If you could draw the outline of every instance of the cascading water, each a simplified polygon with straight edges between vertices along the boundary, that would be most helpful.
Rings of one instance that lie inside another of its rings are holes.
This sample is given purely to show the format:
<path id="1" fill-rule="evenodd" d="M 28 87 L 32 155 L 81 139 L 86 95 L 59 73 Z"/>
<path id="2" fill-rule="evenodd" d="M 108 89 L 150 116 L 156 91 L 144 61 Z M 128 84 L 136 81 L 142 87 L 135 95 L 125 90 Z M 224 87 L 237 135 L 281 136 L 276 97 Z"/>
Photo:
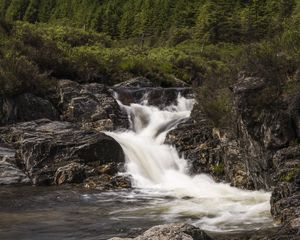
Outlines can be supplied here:
<path id="1" fill-rule="evenodd" d="M 215 231 L 227 231 L 247 229 L 247 226 L 256 227 L 260 227 L 266 223 L 271 224 L 269 199 L 271 194 L 259 191 L 248 191 L 242 190 L 232 187 L 228 184 L 214 182 L 212 178 L 204 174 L 193 176 L 187 175 L 187 163 L 185 159 L 180 157 L 176 150 L 171 146 L 164 144 L 164 140 L 168 131 L 175 128 L 177 124 L 183 121 L 189 117 L 194 103 L 193 99 L 188 99 L 178 96 L 177 105 L 173 105 L 161 110 L 152 106 L 147 106 L 147 100 L 140 104 L 133 104 L 126 106 L 119 102 L 122 107 L 126 109 L 131 123 L 131 130 L 124 132 L 112 132 L 106 133 L 118 141 L 121 145 L 125 153 L 127 162 L 127 171 L 132 177 L 136 188 L 140 190 L 140 194 L 160 198 L 163 196 L 173 200 L 167 201 L 158 201 L 156 207 L 162 212 L 169 212 L 168 216 L 183 217 L 189 217 L 192 223 L 199 226 L 204 229 Z"/>

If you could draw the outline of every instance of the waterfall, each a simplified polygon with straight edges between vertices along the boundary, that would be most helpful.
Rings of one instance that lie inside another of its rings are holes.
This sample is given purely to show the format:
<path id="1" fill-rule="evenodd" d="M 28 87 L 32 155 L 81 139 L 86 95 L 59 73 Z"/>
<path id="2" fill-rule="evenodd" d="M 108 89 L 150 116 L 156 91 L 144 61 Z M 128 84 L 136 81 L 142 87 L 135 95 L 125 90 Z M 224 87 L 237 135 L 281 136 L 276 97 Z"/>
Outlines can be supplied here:
<path id="1" fill-rule="evenodd" d="M 195 176 L 190 176 L 187 172 L 187 161 L 177 153 L 176 149 L 171 146 L 164 144 L 165 137 L 170 130 L 175 128 L 177 124 L 185 120 L 189 117 L 194 104 L 194 100 L 179 96 L 176 104 L 165 108 L 162 110 L 153 106 L 148 106 L 146 100 L 139 104 L 133 104 L 126 106 L 119 102 L 120 106 L 126 110 L 130 120 L 131 126 L 130 130 L 123 132 L 108 132 L 107 134 L 111 136 L 120 143 L 124 151 L 126 158 L 126 165 L 127 173 L 131 175 L 133 179 L 133 186 L 150 194 L 162 195 L 172 197 L 178 199 L 166 207 L 175 214 L 189 215 L 198 220 L 194 222 L 205 229 L 217 231 L 222 231 L 226 229 L 226 224 L 231 225 L 231 231 L 233 225 L 239 225 L 242 223 L 248 224 L 270 221 L 269 210 L 270 212 L 270 203 L 269 205 L 270 194 L 262 191 L 251 191 L 241 190 L 224 183 L 216 183 L 210 176 L 203 174 Z"/>

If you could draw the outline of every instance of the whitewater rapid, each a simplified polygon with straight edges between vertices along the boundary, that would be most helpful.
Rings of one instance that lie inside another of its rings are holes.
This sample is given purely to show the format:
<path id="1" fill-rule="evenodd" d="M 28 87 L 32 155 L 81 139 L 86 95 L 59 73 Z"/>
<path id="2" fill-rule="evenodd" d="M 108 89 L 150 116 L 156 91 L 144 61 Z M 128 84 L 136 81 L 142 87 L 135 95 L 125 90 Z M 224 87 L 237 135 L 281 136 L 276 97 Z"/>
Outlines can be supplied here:
<path id="1" fill-rule="evenodd" d="M 167 133 L 189 117 L 194 104 L 194 100 L 178 96 L 177 104 L 166 107 L 162 110 L 153 106 L 148 106 L 147 99 L 140 104 L 133 104 L 126 106 L 119 102 L 120 106 L 127 111 L 131 126 L 129 131 L 123 132 L 106 132 L 119 142 L 123 149 L 126 157 L 126 173 L 131 175 L 133 180 L 133 186 L 142 193 L 154 197 L 160 197 L 165 196 L 173 199 L 157 205 L 161 212 L 166 211 L 176 216 L 188 216 L 192 219 L 192 223 L 204 229 L 214 231 L 228 231 L 245 229 L 247 225 L 256 225 L 258 229 L 261 223 L 270 223 L 271 219 L 270 214 L 270 194 L 262 191 L 250 191 L 242 190 L 232 187 L 228 184 L 220 183 L 216 183 L 210 176 L 203 174 L 195 176 L 190 176 L 187 172 L 187 161 L 179 155 L 175 148 L 169 145 L 163 144 Z"/>

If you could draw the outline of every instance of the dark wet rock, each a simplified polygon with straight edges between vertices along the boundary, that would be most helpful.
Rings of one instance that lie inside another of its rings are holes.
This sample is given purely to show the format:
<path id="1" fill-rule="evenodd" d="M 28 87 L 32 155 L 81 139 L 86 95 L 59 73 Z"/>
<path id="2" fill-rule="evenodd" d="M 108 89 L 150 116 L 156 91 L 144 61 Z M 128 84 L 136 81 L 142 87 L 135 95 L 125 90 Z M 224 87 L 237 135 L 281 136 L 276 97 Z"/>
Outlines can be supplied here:
<path id="1" fill-rule="evenodd" d="M 0 144 L 0 185 L 17 185 L 30 184 L 30 179 L 26 176 L 24 172 L 23 172 L 16 166 L 15 161 L 15 149 L 11 148 L 7 146 L 1 146 Z"/>
<path id="2" fill-rule="evenodd" d="M 35 120 L 42 118 L 47 118 L 52 120 L 56 120 L 59 118 L 59 114 L 53 105 L 46 99 L 41 98 L 34 95 L 30 93 L 25 93 L 14 97 L 6 98 L 0 98 L 0 124 L 4 124 Z"/>
<path id="3" fill-rule="evenodd" d="M 226 181 L 237 187 L 251 189 L 262 189 L 273 190 L 271 201 L 271 214 L 283 225 L 277 233 L 265 237 L 262 239 L 295 239 L 299 231 L 300 205 L 300 147 L 299 142 L 300 94 L 295 94 L 291 96 L 279 95 L 269 83 L 263 79 L 259 78 L 240 76 L 239 80 L 232 88 L 234 100 L 233 109 L 236 120 L 232 127 L 227 129 L 216 129 L 206 116 L 202 114 L 201 107 L 195 107 L 189 121 L 179 125 L 177 129 L 170 131 L 165 141 L 175 146 L 189 160 L 191 173 L 209 173 L 218 181 Z"/>
<path id="4" fill-rule="evenodd" d="M 55 184 L 59 185 L 67 183 L 82 183 L 86 176 L 85 171 L 84 165 L 77 163 L 71 163 L 67 165 L 59 168 L 58 168 L 55 174 L 54 179 Z"/>
<path id="5" fill-rule="evenodd" d="M 200 229 L 188 224 L 177 223 L 175 224 L 169 224 L 156 226 L 151 228 L 141 235 L 135 238 L 124 238 L 126 240 L 126 239 L 139 240 L 172 240 L 212 240 L 212 238 L 208 236 L 205 232 Z M 121 240 L 122 238 L 113 238 L 110 240 Z"/>
<path id="6" fill-rule="evenodd" d="M 300 238 L 300 229 L 299 218 L 297 219 L 295 219 L 288 224 L 286 224 L 283 226 L 276 232 L 272 234 L 271 234 L 266 238 L 264 239 L 269 240 L 299 240 Z"/>
<path id="7" fill-rule="evenodd" d="M 96 122 L 99 126 L 99 121 L 111 121 L 114 129 L 121 127 L 126 128 L 128 125 L 127 115 L 123 112 L 107 87 L 101 84 L 93 83 L 83 85 L 69 80 L 59 80 L 57 92 L 51 96 L 52 101 L 55 102 L 62 115 L 63 120 L 73 122 L 92 123 Z M 108 125 L 101 123 L 101 130 L 111 130 L 111 124 Z"/>
<path id="8" fill-rule="evenodd" d="M 250 189 L 262 189 L 273 190 L 271 201 L 272 214 L 283 225 L 274 239 L 292 239 L 290 234 L 295 234 L 300 214 L 300 176 L 300 147 L 299 143 L 300 93 L 289 96 L 281 94 L 267 81 L 260 78 L 240 76 L 239 80 L 232 88 L 234 101 L 233 106 L 234 115 L 236 119 L 231 128 L 223 129 L 216 129 L 206 116 L 202 114 L 201 107 L 195 107 L 189 121 L 178 126 L 178 128 L 169 132 L 166 141 L 174 146 L 185 156 L 189 159 L 191 173 L 208 173 L 214 176 L 216 180 L 229 182 L 235 186 Z"/>
<path id="9" fill-rule="evenodd" d="M 162 108 L 170 105 L 175 104 L 179 94 L 186 97 L 193 98 L 193 92 L 191 88 L 186 84 L 178 79 L 173 81 L 173 85 L 168 87 L 158 86 L 149 80 L 143 77 L 138 77 L 121 83 L 114 86 L 113 89 L 118 95 L 119 100 L 125 105 L 129 105 L 132 103 L 147 103 L 150 105 L 156 106 Z"/>
<path id="10" fill-rule="evenodd" d="M 278 235 L 286 235 L 291 237 L 295 234 L 300 237 L 300 161 L 298 161 L 298 166 L 294 167 L 282 178 L 282 182 L 276 186 L 272 193 L 271 202 L 271 212 L 273 216 L 283 224 L 283 228 L 279 231 Z M 280 239 L 275 236 L 274 239 Z"/>
<path id="11" fill-rule="evenodd" d="M 137 77 L 120 83 L 113 86 L 113 88 L 150 88 L 157 88 L 161 87 L 168 88 L 180 88 L 189 87 L 189 85 L 183 81 L 179 79 L 175 78 L 169 81 L 158 83 L 160 82 L 154 82 L 144 77 Z"/>
<path id="12" fill-rule="evenodd" d="M 213 152 L 210 150 L 214 150 L 211 147 L 211 141 L 213 141 L 211 126 L 209 122 L 204 118 L 198 122 L 195 122 L 193 118 L 184 123 L 179 124 L 177 128 L 169 132 L 166 139 L 166 143 L 170 144 L 176 147 L 177 150 L 188 159 L 190 165 L 190 169 L 192 174 L 205 173 L 209 173 L 209 166 L 214 160 L 212 156 Z"/>
<path id="13" fill-rule="evenodd" d="M 214 128 L 212 122 L 208 120 L 206 116 L 200 112 L 198 107 L 195 107 L 189 120 L 184 123 L 178 125 L 178 127 L 167 134 L 166 143 L 173 145 L 188 161 L 191 174 L 195 174 L 206 173 L 212 175 L 217 180 L 230 182 L 234 186 L 244 188 L 247 184 L 247 175 L 244 163 L 243 162 L 243 154 L 241 153 L 241 149 L 237 140 L 231 139 L 224 133 Z"/>
<path id="14" fill-rule="evenodd" d="M 16 166 L 11 163 L 9 163 L 5 161 L 0 161 L 0 185 L 26 185 L 31 183 L 30 179 Z"/>
<path id="15" fill-rule="evenodd" d="M 272 158 L 273 170 L 274 168 L 273 181 L 276 182 L 283 182 L 281 181 L 288 182 L 292 180 L 293 180 L 294 175 L 296 175 L 297 171 L 300 170 L 300 145 L 294 145 L 296 146 L 291 146 L 277 151 L 273 156 Z"/>
<path id="16" fill-rule="evenodd" d="M 74 162 L 95 168 L 101 165 L 111 163 L 124 163 L 124 154 L 120 145 L 112 138 L 100 132 L 81 130 L 79 126 L 73 123 L 65 122 L 52 121 L 45 119 L 35 121 L 22 123 L 6 127 L 0 129 L 0 135 L 8 142 L 14 145 L 17 150 L 16 155 L 16 161 L 23 171 L 25 171 L 32 180 L 35 185 L 48 185 L 54 183 L 54 176 L 58 169 L 63 166 L 64 174 L 68 175 L 68 167 L 64 166 Z M 69 168 L 71 175 L 74 173 Z"/>
<path id="17" fill-rule="evenodd" d="M 107 174 L 113 176 L 111 175 L 116 175 L 121 169 L 122 171 L 120 164 L 114 163 L 115 162 L 111 163 L 110 163 L 102 165 L 98 167 L 97 166 L 97 171 L 101 174 Z"/>
<path id="18" fill-rule="evenodd" d="M 169 133 L 167 137 L 167 142 L 173 145 L 185 156 L 189 159 L 192 172 L 197 173 L 202 172 L 211 174 L 218 180 L 224 180 L 230 182 L 235 186 L 251 189 L 269 189 L 281 182 L 282 176 L 288 172 L 296 166 L 298 161 L 296 150 L 291 145 L 297 145 L 297 119 L 299 119 L 300 97 L 294 96 L 289 98 L 281 97 L 273 98 L 267 95 L 271 87 L 268 82 L 261 78 L 247 77 L 241 75 L 239 80 L 233 87 L 234 103 L 233 108 L 235 114 L 236 120 L 232 125 L 232 129 L 216 129 L 210 121 L 202 114 L 201 107 L 195 107 L 189 121 Z"/>
<path id="19" fill-rule="evenodd" d="M 268 189 L 277 184 L 276 177 L 274 178 L 274 168 L 272 156 L 286 147 L 289 152 L 289 147 L 296 138 L 297 132 L 295 128 L 294 119 L 297 118 L 300 106 L 297 95 L 291 98 L 286 98 L 282 96 L 276 96 L 276 92 L 268 82 L 263 79 L 245 77 L 241 77 L 238 82 L 233 88 L 234 100 L 234 105 L 237 116 L 237 121 L 238 137 L 241 145 L 244 149 L 247 157 L 245 159 L 250 181 L 252 182 L 255 189 L 263 188 Z"/>
<path id="20" fill-rule="evenodd" d="M 115 126 L 111 119 L 102 119 L 104 120 L 100 120 L 92 122 L 87 122 L 82 124 L 82 126 L 84 129 L 91 130 L 96 130 L 100 132 L 103 131 L 113 131 Z"/>
<path id="21" fill-rule="evenodd" d="M 263 78 L 253 77 L 249 77 L 242 75 L 240 75 L 240 77 L 238 81 L 238 83 L 233 86 L 233 92 L 236 94 L 252 93 L 253 91 L 257 91 L 263 89 L 266 85 L 266 83 L 264 79 Z"/>
<path id="22" fill-rule="evenodd" d="M 115 88 L 137 88 L 154 87 L 159 87 L 152 82 L 148 79 L 144 77 L 137 77 L 132 79 L 131 79 L 120 83 L 113 86 Z"/>
<path id="23" fill-rule="evenodd" d="M 104 190 L 122 189 L 126 189 L 131 188 L 131 180 L 129 176 L 120 176 L 122 175 L 112 176 L 107 174 L 103 174 L 103 175 L 87 178 L 84 182 L 84 186 L 87 188 L 93 189 Z"/>
<path id="24" fill-rule="evenodd" d="M 114 88 L 114 90 L 118 95 L 118 97 L 123 104 L 128 105 L 132 103 L 141 103 L 146 102 L 150 105 L 159 107 L 163 108 L 172 104 L 176 104 L 177 99 L 179 94 L 182 96 L 189 98 L 193 98 L 193 93 L 192 89 L 187 87 L 183 88 L 163 88 L 159 87 L 153 88 L 152 87 L 146 88 L 131 88 L 122 87 L 118 88 Z"/>

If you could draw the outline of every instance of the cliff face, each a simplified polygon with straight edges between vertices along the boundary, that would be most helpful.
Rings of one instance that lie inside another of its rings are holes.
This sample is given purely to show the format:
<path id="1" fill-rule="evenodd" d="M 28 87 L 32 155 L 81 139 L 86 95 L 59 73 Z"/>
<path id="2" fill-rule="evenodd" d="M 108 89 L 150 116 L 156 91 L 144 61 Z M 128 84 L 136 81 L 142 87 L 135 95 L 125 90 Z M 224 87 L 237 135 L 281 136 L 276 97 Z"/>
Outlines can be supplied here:
<path id="1" fill-rule="evenodd" d="M 300 116 L 300 93 L 285 94 L 261 78 L 247 77 L 241 75 L 238 81 L 232 88 L 234 98 L 233 111 L 235 117 L 234 128 L 223 130 L 214 129 L 213 125 L 201 112 L 199 107 L 195 108 L 189 121 L 170 132 L 166 141 L 176 146 L 179 151 L 190 159 L 191 173 L 197 173 L 204 172 L 210 174 L 220 181 L 227 181 L 238 187 L 250 189 L 265 189 L 273 192 L 271 200 L 272 214 L 286 226 L 282 231 L 290 233 L 300 228 L 300 187 L 299 183 L 300 169 L 300 146 L 299 142 Z"/>
<path id="2" fill-rule="evenodd" d="M 299 230 L 300 224 L 300 187 L 299 183 L 300 169 L 300 147 L 299 143 L 300 113 L 300 93 L 286 94 L 282 92 L 275 98 L 271 100 L 266 99 L 271 88 L 264 79 L 248 78 L 243 77 L 233 88 L 233 92 L 235 97 L 235 108 L 237 115 L 237 122 L 239 143 L 245 154 L 244 159 L 248 182 L 256 189 L 262 188 L 272 190 L 271 205 L 271 211 L 274 217 L 282 222 L 285 226 L 282 232 L 295 234 Z"/>

